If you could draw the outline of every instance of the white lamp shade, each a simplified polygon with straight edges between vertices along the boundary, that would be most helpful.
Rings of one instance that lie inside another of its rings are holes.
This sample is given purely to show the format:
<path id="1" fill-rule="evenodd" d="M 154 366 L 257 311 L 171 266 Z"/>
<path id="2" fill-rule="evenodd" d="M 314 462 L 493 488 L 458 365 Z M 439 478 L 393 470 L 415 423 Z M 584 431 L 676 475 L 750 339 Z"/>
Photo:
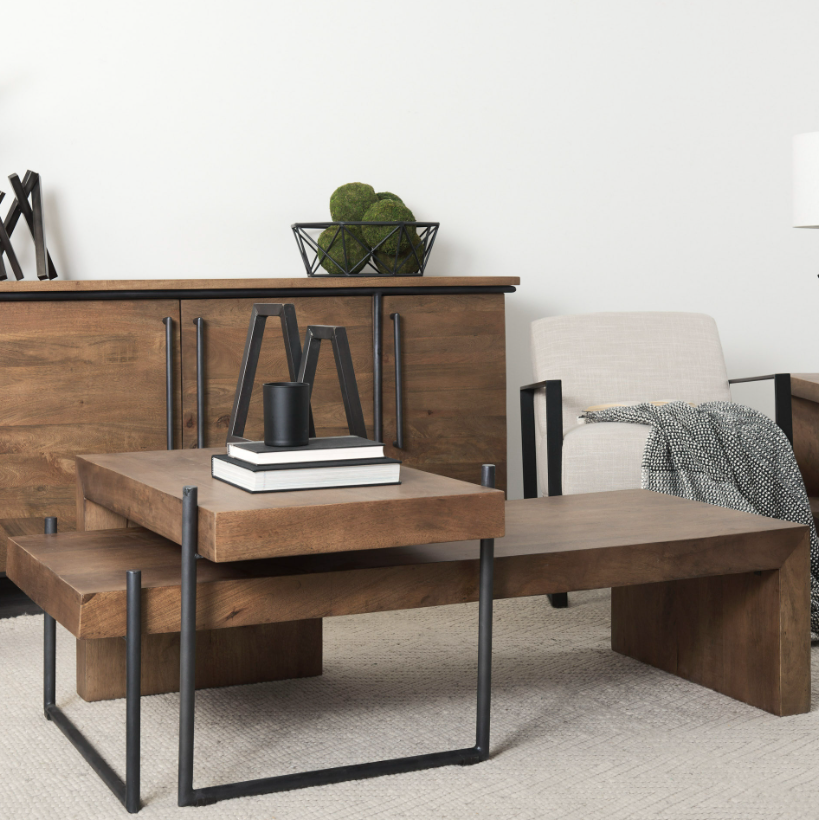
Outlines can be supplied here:
<path id="1" fill-rule="evenodd" d="M 793 227 L 810 227 L 817 228 L 820 223 L 820 132 L 797 134 L 793 140 Z"/>

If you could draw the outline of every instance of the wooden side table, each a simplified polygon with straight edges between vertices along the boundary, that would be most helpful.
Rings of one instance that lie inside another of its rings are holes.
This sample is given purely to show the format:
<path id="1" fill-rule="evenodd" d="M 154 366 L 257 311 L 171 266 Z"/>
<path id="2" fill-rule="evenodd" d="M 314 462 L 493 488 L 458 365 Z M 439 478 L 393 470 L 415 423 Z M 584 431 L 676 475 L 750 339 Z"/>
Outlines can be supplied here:
<path id="1" fill-rule="evenodd" d="M 178 802 L 180 806 L 203 805 L 234 797 L 249 796 L 456 764 L 474 764 L 488 759 L 489 745 L 494 539 L 504 535 L 504 493 L 495 489 L 495 466 L 483 465 L 482 486 L 403 467 L 402 484 L 274 493 L 250 494 L 211 477 L 211 457 L 225 448 L 84 456 L 77 458 L 78 522 L 84 528 L 89 511 L 143 526 L 181 546 L 180 707 Z M 198 788 L 193 787 L 197 598 L 197 560 L 202 559 L 216 563 L 380 549 L 409 545 L 470 540 L 480 538 L 478 671 L 475 746 L 471 747 Z M 141 573 L 133 570 L 128 577 L 131 604 L 126 607 L 129 630 L 127 676 L 134 681 L 127 688 L 126 754 L 133 776 L 126 776 L 124 803 L 130 812 L 139 810 L 139 697 L 141 628 Z M 54 669 L 54 619 L 46 614 L 46 668 Z M 87 759 L 99 754 L 85 740 L 74 742 Z M 100 774 L 117 795 L 123 788 Z M 59 710 L 52 704 L 48 713 L 53 720 Z"/>

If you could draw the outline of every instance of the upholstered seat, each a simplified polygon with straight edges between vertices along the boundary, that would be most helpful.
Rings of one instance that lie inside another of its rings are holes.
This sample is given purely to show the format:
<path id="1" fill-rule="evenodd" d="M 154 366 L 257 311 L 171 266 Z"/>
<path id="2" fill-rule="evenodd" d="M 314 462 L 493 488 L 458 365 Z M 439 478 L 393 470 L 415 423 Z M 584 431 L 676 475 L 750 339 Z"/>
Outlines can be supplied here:
<path id="1" fill-rule="evenodd" d="M 647 437 L 650 431 L 649 426 L 615 423 L 582 425 L 568 432 L 564 437 L 563 450 L 563 494 L 573 494 L 639 488 L 641 484 L 641 462 Z"/>
<path id="2" fill-rule="evenodd" d="M 562 493 L 566 494 L 640 488 L 641 462 L 649 427 L 628 424 L 578 425 L 578 416 L 588 407 L 606 403 L 663 400 L 680 400 L 696 403 L 731 400 L 726 369 L 716 323 L 710 316 L 692 313 L 632 312 L 549 317 L 532 323 L 532 362 L 536 381 L 561 380 L 563 443 Z M 545 391 L 541 389 L 535 392 L 535 416 L 540 494 L 547 495 L 546 422 Z"/>

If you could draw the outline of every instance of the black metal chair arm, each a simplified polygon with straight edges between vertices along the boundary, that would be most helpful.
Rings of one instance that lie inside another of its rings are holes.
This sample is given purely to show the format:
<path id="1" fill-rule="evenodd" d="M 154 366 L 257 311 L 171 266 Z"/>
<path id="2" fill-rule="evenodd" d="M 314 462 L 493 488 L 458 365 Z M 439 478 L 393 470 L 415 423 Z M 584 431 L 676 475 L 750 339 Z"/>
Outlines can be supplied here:
<path id="1" fill-rule="evenodd" d="M 766 375 L 733 379 L 729 379 L 729 385 L 768 380 L 774 380 L 775 406 L 775 421 L 782 430 L 792 445 L 793 443 L 792 415 L 791 400 L 791 382 L 789 373 L 779 373 Z"/>
<path id="2" fill-rule="evenodd" d="M 562 413 L 562 388 L 560 380 L 547 380 L 520 387 L 522 458 L 524 498 L 535 498 L 538 494 L 535 420 L 534 413 L 534 394 L 537 389 L 546 389 L 546 448 L 548 479 L 547 495 L 551 496 L 563 494 L 561 485 L 563 432 Z"/>

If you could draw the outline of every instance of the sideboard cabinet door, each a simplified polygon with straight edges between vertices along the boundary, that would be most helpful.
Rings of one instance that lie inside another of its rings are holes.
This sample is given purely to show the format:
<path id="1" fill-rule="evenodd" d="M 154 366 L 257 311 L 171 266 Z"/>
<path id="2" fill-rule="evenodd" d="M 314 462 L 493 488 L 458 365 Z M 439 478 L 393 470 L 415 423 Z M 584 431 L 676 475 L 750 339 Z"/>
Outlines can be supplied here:
<path id="1" fill-rule="evenodd" d="M 81 454 L 166 449 L 166 361 L 164 316 L 178 320 L 179 304 L 177 300 L 138 301 L 0 302 L 2 345 L 0 373 L 0 526 L 3 532 L 42 532 L 44 516 L 57 516 L 61 531 L 75 528 L 75 456 Z M 5 570 L 5 538 L 0 538 L 0 569 Z"/>
<path id="2" fill-rule="evenodd" d="M 183 395 L 183 447 L 197 447 L 197 368 L 195 319 L 202 318 L 204 406 L 204 447 L 224 447 L 253 304 L 264 300 L 256 299 L 212 299 L 208 300 L 182 300 L 181 305 Z M 276 298 L 274 294 L 265 302 L 287 302 L 295 305 L 302 344 L 308 325 L 340 325 L 346 328 L 368 434 L 373 434 L 373 341 L 372 300 L 369 296 L 291 297 Z M 312 406 L 317 436 L 347 435 L 346 420 L 332 350 L 329 343 L 323 343 L 312 396 Z M 264 382 L 289 380 L 279 318 L 269 318 L 266 325 L 245 432 L 245 438 L 259 440 L 263 437 L 261 387 Z"/>
<path id="3" fill-rule="evenodd" d="M 426 295 L 386 295 L 383 300 L 384 365 L 382 387 L 385 452 L 409 466 L 479 484 L 482 463 L 497 464 L 496 486 L 506 490 L 506 403 L 504 294 Z M 392 447 L 396 439 L 395 364 L 393 313 L 399 313 L 402 381 L 403 449 Z"/>

